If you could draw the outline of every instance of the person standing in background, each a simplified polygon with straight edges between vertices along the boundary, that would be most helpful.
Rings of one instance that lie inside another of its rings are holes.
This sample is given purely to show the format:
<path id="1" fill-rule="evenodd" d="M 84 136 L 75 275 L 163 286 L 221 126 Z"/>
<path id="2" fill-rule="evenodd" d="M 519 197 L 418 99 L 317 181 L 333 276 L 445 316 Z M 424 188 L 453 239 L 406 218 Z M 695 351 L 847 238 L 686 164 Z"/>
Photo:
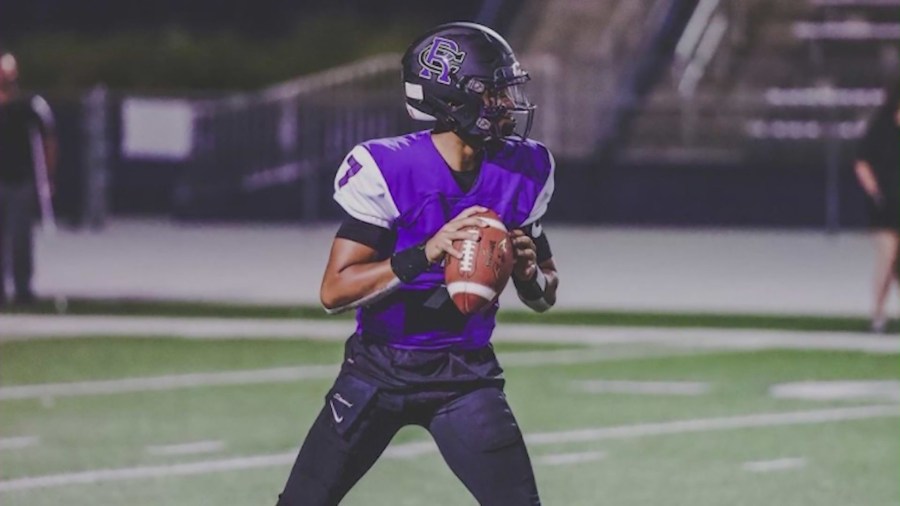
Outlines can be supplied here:
<path id="1" fill-rule="evenodd" d="M 887 325 L 885 306 L 892 282 L 896 282 L 898 275 L 898 244 L 900 240 L 900 86 L 895 85 L 889 91 L 886 102 L 872 120 L 860 145 L 855 166 L 856 175 L 863 189 L 869 197 L 870 225 L 875 234 L 876 252 L 876 266 L 871 328 L 875 332 L 885 332 Z"/>
<path id="2" fill-rule="evenodd" d="M 423 34 L 411 44 L 400 62 L 407 109 L 413 119 L 435 121 L 433 129 L 364 142 L 351 149 L 336 173 L 334 199 L 348 213 L 333 241 L 320 292 L 322 304 L 330 313 L 357 310 L 357 329 L 347 340 L 342 368 L 312 424 L 278 501 L 278 506 L 335 506 L 367 472 L 403 426 L 418 425 L 429 431 L 446 463 L 482 506 L 540 506 L 540 498 L 524 438 L 504 392 L 503 370 L 490 342 L 495 326 L 498 301 L 476 314 L 462 314 L 453 303 L 442 263 L 448 255 L 463 257 L 452 241 L 478 238 L 480 229 L 492 224 L 474 215 L 492 208 L 512 234 L 509 242 L 516 259 L 512 279 L 521 302 L 538 313 L 555 305 L 559 277 L 542 221 L 553 194 L 555 162 L 547 146 L 528 138 L 534 109 L 523 88 L 530 79 L 504 38 L 489 28 L 475 23 L 458 22 L 441 25 Z"/>
<path id="3" fill-rule="evenodd" d="M 10 260 L 15 295 L 14 302 L 18 304 L 30 304 L 36 300 L 32 287 L 33 261 L 33 239 L 32 228 L 37 196 L 37 184 L 46 187 L 45 199 L 49 200 L 49 195 L 52 191 L 56 165 L 57 143 L 54 131 L 54 120 L 47 102 L 39 96 L 31 96 L 20 93 L 18 83 L 18 65 L 15 58 L 11 53 L 0 51 L 0 306 L 6 303 L 5 281 L 7 276 L 6 259 Z"/>

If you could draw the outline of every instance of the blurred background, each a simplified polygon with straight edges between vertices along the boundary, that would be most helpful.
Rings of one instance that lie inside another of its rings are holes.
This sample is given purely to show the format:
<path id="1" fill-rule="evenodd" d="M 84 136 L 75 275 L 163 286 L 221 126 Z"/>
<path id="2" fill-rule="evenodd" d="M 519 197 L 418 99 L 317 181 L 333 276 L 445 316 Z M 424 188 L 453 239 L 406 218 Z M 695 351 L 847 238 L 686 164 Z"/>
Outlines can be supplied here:
<path id="1" fill-rule="evenodd" d="M 540 108 L 533 136 L 553 149 L 559 164 L 557 199 L 548 219 L 591 224 L 801 228 L 833 232 L 865 226 L 864 200 L 851 171 L 856 142 L 870 113 L 885 99 L 884 89 L 899 73 L 897 5 L 889 0 L 647 0 L 461 1 L 435 4 L 410 1 L 391 2 L 389 7 L 366 1 L 159 1 L 147 5 L 114 1 L 3 0 L 0 41 L 19 56 L 23 85 L 46 96 L 57 115 L 62 145 L 57 209 L 61 219 L 75 227 L 100 226 L 109 217 L 148 216 L 179 220 L 235 220 L 307 222 L 341 217 L 330 197 L 331 176 L 341 158 L 357 141 L 422 128 L 407 119 L 400 101 L 398 53 L 425 27 L 450 20 L 478 20 L 504 33 L 534 78 L 528 92 Z"/>

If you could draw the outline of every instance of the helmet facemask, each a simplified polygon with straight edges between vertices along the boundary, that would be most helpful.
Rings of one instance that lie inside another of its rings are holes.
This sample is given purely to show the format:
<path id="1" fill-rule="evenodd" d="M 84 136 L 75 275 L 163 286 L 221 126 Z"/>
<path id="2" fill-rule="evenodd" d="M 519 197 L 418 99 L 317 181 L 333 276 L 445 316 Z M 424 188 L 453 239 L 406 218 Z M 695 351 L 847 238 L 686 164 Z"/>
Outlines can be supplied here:
<path id="1" fill-rule="evenodd" d="M 459 121 L 457 129 L 459 133 L 479 139 L 483 142 L 498 141 L 509 137 L 526 138 L 531 129 L 535 107 L 528 99 L 523 86 L 530 78 L 527 73 L 520 71 L 517 64 L 512 67 L 504 67 L 497 70 L 491 79 L 475 77 L 464 78 L 458 81 L 458 86 L 465 90 L 471 103 L 470 110 L 478 110 L 477 116 L 468 121 Z M 461 104 L 452 108 L 450 114 L 459 120 L 459 113 L 466 105 Z"/>

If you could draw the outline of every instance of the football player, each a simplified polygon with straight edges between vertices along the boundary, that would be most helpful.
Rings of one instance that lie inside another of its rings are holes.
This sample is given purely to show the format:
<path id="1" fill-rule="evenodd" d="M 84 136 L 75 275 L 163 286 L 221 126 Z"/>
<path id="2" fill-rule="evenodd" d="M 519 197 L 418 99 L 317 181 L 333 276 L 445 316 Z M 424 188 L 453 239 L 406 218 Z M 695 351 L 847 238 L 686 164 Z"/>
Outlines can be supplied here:
<path id="1" fill-rule="evenodd" d="M 540 503 L 530 460 L 519 428 L 505 396 L 503 374 L 490 342 L 498 306 L 496 301 L 483 311 L 466 317 L 454 306 L 445 286 L 442 262 L 447 255 L 460 256 L 452 241 L 471 237 L 464 227 L 486 225 L 473 215 L 488 208 L 497 212 L 513 235 L 515 254 L 514 285 L 522 302 L 536 311 L 547 311 L 555 302 L 558 278 L 548 241 L 540 226 L 554 189 L 554 161 L 546 146 L 526 138 L 534 109 L 521 88 L 529 80 L 506 41 L 494 31 L 478 24 L 460 22 L 438 26 L 416 40 L 401 59 L 407 109 L 414 119 L 436 120 L 436 128 L 398 137 L 368 141 L 352 149 L 336 172 L 334 198 L 348 214 L 334 239 L 321 288 L 321 301 L 328 312 L 356 309 L 357 329 L 347 341 L 341 370 L 305 440 L 278 502 L 282 506 L 338 504 L 351 487 L 367 472 L 399 429 L 412 423 L 428 429 L 447 464 L 481 505 L 536 505 Z"/>

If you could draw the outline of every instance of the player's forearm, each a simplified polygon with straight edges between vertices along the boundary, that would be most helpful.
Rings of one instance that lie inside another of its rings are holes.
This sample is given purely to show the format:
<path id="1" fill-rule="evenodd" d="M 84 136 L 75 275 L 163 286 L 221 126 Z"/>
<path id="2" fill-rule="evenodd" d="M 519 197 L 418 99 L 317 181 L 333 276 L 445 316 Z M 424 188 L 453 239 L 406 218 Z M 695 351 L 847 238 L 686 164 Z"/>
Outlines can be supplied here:
<path id="1" fill-rule="evenodd" d="M 321 286 L 320 297 L 322 305 L 328 310 L 333 310 L 346 306 L 365 298 L 383 291 L 399 281 L 391 268 L 390 259 L 377 262 L 351 265 L 335 273 L 327 274 Z"/>

